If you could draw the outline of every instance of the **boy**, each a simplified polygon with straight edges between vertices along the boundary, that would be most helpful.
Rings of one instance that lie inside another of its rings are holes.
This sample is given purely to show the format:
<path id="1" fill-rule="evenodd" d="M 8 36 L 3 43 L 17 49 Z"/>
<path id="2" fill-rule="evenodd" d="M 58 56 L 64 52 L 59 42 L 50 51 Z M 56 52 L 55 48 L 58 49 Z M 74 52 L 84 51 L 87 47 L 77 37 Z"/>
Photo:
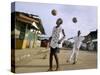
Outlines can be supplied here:
<path id="1" fill-rule="evenodd" d="M 79 50 L 83 40 L 84 40 L 84 37 L 80 36 L 81 34 L 81 32 L 79 30 L 76 37 L 69 38 L 68 40 L 71 39 L 75 40 L 74 41 L 74 43 L 72 53 L 70 57 L 69 62 L 68 60 L 66 61 L 71 63 L 74 64 L 77 62 L 77 58 Z"/>
<path id="2" fill-rule="evenodd" d="M 52 36 L 49 38 L 50 44 L 50 52 L 49 65 L 49 70 L 47 71 L 53 71 L 52 67 L 53 57 L 53 55 L 56 61 L 56 70 L 55 71 L 59 70 L 59 64 L 58 57 L 57 53 L 59 53 L 59 45 L 65 37 L 65 35 L 64 31 L 61 27 L 61 25 L 63 22 L 61 18 L 58 18 L 56 22 L 57 26 L 54 27 L 52 32 Z M 62 32 L 63 36 L 60 40 L 59 38 L 60 36 L 60 32 Z"/>

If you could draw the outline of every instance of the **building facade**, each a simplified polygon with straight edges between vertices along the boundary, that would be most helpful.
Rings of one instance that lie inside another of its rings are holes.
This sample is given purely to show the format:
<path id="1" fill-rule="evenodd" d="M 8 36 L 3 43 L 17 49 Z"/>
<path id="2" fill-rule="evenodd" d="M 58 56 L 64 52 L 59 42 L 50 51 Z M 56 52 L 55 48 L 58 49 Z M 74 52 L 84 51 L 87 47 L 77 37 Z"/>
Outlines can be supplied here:
<path id="1" fill-rule="evenodd" d="M 11 38 L 12 48 L 15 49 L 31 48 L 35 47 L 36 44 L 38 40 L 38 35 L 45 34 L 45 32 L 40 18 L 39 17 L 39 16 L 26 13 L 22 12 L 12 12 L 11 15 Z"/>
<path id="2" fill-rule="evenodd" d="M 95 31 L 90 32 L 86 37 L 85 35 L 85 40 L 84 40 L 82 45 L 84 48 L 82 49 L 88 50 L 97 51 L 97 42 L 98 44 L 97 39 L 97 30 Z"/>

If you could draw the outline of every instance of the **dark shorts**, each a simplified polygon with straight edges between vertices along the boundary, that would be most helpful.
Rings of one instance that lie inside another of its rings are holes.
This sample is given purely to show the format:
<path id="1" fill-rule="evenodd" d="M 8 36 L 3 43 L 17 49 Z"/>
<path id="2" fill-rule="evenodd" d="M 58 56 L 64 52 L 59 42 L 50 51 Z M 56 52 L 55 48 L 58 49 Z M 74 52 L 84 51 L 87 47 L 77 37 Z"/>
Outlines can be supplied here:
<path id="1" fill-rule="evenodd" d="M 50 53 L 59 53 L 60 52 L 60 48 L 55 47 L 57 48 L 52 48 L 51 46 L 50 51 Z"/>

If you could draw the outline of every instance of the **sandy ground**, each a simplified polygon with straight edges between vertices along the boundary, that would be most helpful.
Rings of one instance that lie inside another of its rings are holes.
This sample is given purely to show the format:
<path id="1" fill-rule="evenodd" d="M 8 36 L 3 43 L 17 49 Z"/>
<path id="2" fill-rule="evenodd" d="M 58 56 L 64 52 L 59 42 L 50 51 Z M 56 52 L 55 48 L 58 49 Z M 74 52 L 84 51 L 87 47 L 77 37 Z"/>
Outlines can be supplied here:
<path id="1" fill-rule="evenodd" d="M 22 73 L 37 72 L 47 72 L 47 71 L 49 67 L 49 50 L 44 48 L 35 48 L 33 49 L 28 49 L 20 50 L 16 50 L 16 66 L 15 70 L 16 68 L 16 73 Z M 66 61 L 69 57 L 71 53 L 71 50 L 61 50 L 59 54 L 59 61 L 61 70 L 65 71 L 69 70 L 73 70 L 88 69 L 93 69 L 97 68 L 97 53 L 92 51 L 82 51 L 80 50 L 78 58 L 78 62 L 75 64 L 74 65 L 72 64 L 67 63 Z M 55 70 L 55 60 L 53 60 L 54 68 Z"/>

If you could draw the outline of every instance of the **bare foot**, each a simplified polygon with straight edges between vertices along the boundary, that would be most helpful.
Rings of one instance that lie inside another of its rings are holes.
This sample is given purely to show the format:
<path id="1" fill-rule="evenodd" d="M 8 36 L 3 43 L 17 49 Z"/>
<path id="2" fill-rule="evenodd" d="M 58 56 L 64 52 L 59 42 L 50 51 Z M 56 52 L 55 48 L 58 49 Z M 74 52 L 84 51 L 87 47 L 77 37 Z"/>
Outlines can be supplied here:
<path id="1" fill-rule="evenodd" d="M 61 71 L 61 68 L 56 68 L 55 72 L 56 71 Z"/>
<path id="2" fill-rule="evenodd" d="M 68 63 L 69 61 L 70 60 L 65 61 Z"/>
<path id="3" fill-rule="evenodd" d="M 75 60 L 72 64 L 76 64 Z"/>
<path id="4" fill-rule="evenodd" d="M 53 69 L 48 69 L 48 71 L 53 71 Z"/>

